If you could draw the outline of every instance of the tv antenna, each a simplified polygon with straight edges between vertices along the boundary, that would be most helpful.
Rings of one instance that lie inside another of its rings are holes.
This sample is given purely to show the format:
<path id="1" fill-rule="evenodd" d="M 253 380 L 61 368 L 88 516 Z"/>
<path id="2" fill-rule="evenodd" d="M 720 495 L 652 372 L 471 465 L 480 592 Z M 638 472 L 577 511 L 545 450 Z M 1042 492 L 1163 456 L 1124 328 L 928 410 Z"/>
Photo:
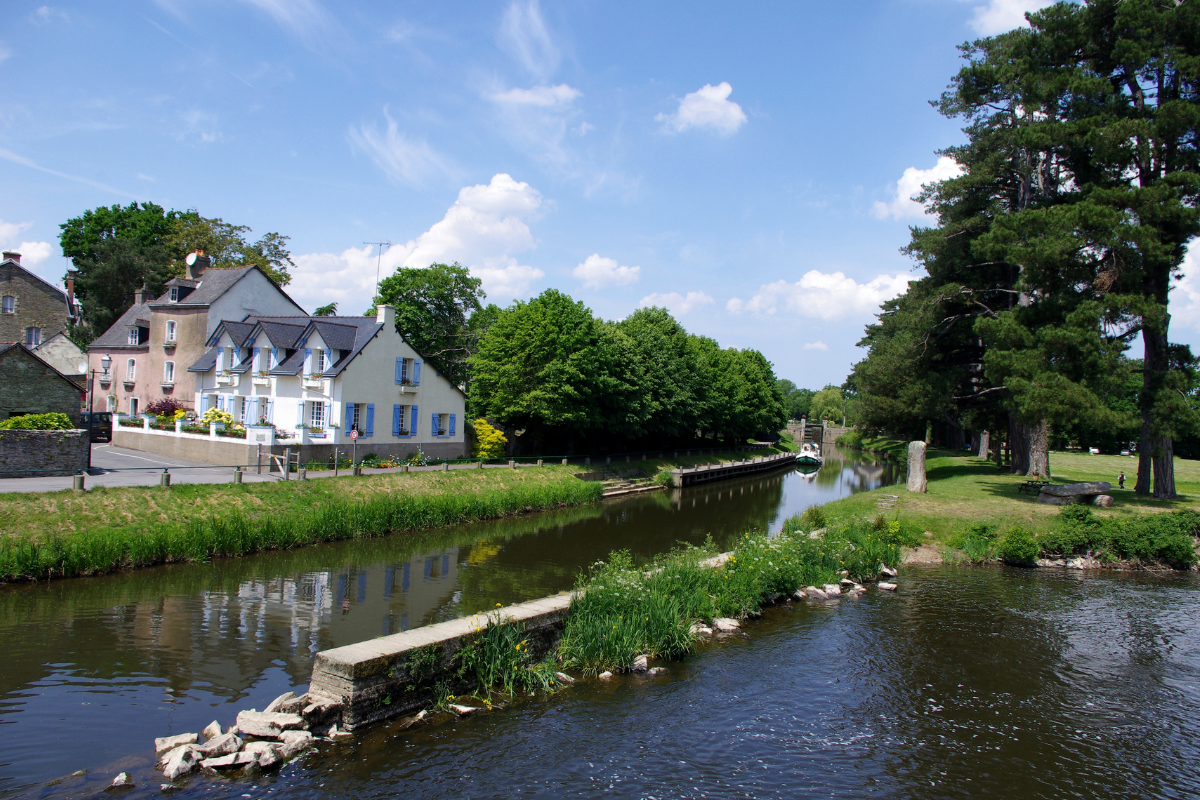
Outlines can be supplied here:
<path id="1" fill-rule="evenodd" d="M 390 247 L 392 243 L 388 240 L 383 242 L 364 242 L 363 244 L 371 246 L 378 246 L 379 248 L 377 260 L 377 275 L 375 291 L 373 301 L 379 296 L 380 270 L 383 247 L 386 246 Z"/>

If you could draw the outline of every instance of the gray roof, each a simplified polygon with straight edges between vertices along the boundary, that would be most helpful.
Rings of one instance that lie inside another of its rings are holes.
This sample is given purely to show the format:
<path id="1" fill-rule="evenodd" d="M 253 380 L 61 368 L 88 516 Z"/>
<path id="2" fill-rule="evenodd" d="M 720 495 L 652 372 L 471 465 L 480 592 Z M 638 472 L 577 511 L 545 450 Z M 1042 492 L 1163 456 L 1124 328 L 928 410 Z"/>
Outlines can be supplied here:
<path id="1" fill-rule="evenodd" d="M 384 326 L 373 317 L 312 317 L 308 316 L 252 317 L 238 323 L 223 320 L 218 329 L 224 327 L 235 341 L 239 341 L 233 330 L 234 325 L 240 333 L 242 326 L 251 326 L 251 331 L 243 335 L 238 346 L 244 346 L 254 332 L 261 329 L 276 347 L 294 351 L 281 363 L 269 372 L 274 375 L 297 375 L 302 371 L 304 359 L 303 343 L 313 331 L 317 332 L 330 349 L 342 351 L 342 356 L 322 374 L 326 377 L 333 377 L 341 373 L 349 363 Z M 191 372 L 208 372 L 216 366 L 216 350 L 213 346 L 187 370 Z M 245 371 L 236 368 L 232 371 Z M 249 358 L 243 363 L 248 365 Z"/>
<path id="2" fill-rule="evenodd" d="M 227 320 L 223 320 L 217 327 L 214 332 L 209 341 L 219 338 L 222 331 L 228 333 L 235 346 L 241 347 L 245 345 L 251 333 L 255 330 L 256 326 L 253 322 L 243 321 L 242 322 Z"/>
<path id="3" fill-rule="evenodd" d="M 133 345 L 128 344 L 128 329 L 149 319 L 150 313 L 147 304 L 135 304 L 125 311 L 109 329 L 91 342 L 88 346 L 89 351 L 100 349 L 144 349 L 148 347 L 148 343 Z"/>
<path id="4" fill-rule="evenodd" d="M 172 284 L 182 286 L 191 285 L 197 287 L 176 303 L 169 302 L 169 290 L 147 305 L 152 307 L 169 306 L 207 306 L 214 302 L 248 273 L 258 268 L 255 266 L 232 269 L 206 269 L 199 281 L 191 281 L 184 279 L 172 280 Z"/>

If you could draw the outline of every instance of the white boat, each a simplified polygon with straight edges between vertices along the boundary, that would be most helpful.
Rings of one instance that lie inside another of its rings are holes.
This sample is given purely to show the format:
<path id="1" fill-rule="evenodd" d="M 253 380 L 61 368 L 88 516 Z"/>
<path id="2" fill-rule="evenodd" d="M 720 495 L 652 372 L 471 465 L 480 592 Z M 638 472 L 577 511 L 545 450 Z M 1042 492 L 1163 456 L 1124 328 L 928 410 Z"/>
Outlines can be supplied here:
<path id="1" fill-rule="evenodd" d="M 806 442 L 801 446 L 797 459 L 797 463 L 801 465 L 820 466 L 824 463 L 817 446 L 810 442 Z"/>

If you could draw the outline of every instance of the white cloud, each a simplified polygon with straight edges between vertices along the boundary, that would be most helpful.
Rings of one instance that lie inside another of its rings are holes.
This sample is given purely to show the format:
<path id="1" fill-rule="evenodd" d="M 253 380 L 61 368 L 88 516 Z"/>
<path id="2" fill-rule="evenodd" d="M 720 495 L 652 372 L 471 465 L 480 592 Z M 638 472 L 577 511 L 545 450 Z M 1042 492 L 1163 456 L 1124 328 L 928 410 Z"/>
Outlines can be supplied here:
<path id="1" fill-rule="evenodd" d="M 24 230 L 32 226 L 33 222 L 11 223 L 0 220 L 0 245 L 7 246 L 9 242 L 14 241 L 19 234 Z"/>
<path id="2" fill-rule="evenodd" d="M 728 99 L 732 91 L 732 85 L 726 81 L 716 86 L 707 84 L 695 92 L 687 94 L 680 102 L 677 111 L 672 114 L 658 114 L 656 120 L 663 123 L 664 130 L 671 133 L 678 133 L 693 127 L 711 129 L 722 135 L 732 135 L 746 122 L 747 118 L 740 105 Z"/>
<path id="3" fill-rule="evenodd" d="M 673 315 L 682 316 L 697 308 L 714 303 L 714 298 L 701 291 L 693 291 L 683 295 L 677 292 L 663 293 L 653 293 L 643 298 L 638 305 L 642 308 L 651 307 L 666 307 Z"/>
<path id="4" fill-rule="evenodd" d="M 596 253 L 589 256 L 573 270 L 573 275 L 582 281 L 585 288 L 597 290 L 610 285 L 626 285 L 636 282 L 640 277 L 640 266 L 629 266 L 619 265 L 615 259 L 601 256 Z"/>
<path id="5" fill-rule="evenodd" d="M 988 36 L 1005 32 L 1028 24 L 1024 16 L 1025 12 L 1038 10 L 1052 4 L 1053 0 L 989 0 L 987 5 L 974 7 L 975 17 L 967 24 L 981 35 Z"/>
<path id="6" fill-rule="evenodd" d="M 568 105 L 581 95 L 580 91 L 564 83 L 556 86 L 541 85 L 528 89 L 514 88 L 506 91 L 493 94 L 489 97 L 496 103 L 509 105 L 541 107 L 545 108 Z"/>
<path id="7" fill-rule="evenodd" d="M 848 316 L 864 316 L 874 313 L 882 302 L 904 293 L 911 278 L 904 275 L 881 275 L 867 283 L 860 283 L 840 272 L 826 273 L 811 269 L 796 284 L 782 280 L 761 286 L 758 292 L 748 300 L 732 297 L 725 306 L 729 312 L 736 314 L 774 315 L 780 312 L 797 314 L 804 317 L 832 320 Z"/>
<path id="8" fill-rule="evenodd" d="M 21 264 L 27 268 L 34 268 L 48 260 L 55 250 L 54 246 L 47 242 L 41 241 L 26 241 L 19 244 L 15 249 L 22 254 Z"/>
<path id="9" fill-rule="evenodd" d="M 813 350 L 828 351 L 829 347 L 827 344 L 820 340 L 817 341 L 805 343 L 803 347 L 806 350 Z"/>
<path id="10" fill-rule="evenodd" d="M 1181 279 L 1175 283 L 1170 295 L 1169 308 L 1173 322 L 1194 328 L 1200 332 L 1200 239 L 1194 239 L 1190 244 L 1187 253 L 1181 266 Z"/>
<path id="11" fill-rule="evenodd" d="M 384 115 L 387 121 L 387 132 L 380 132 L 374 125 L 349 128 L 349 137 L 353 146 L 364 151 L 385 174 L 393 180 L 413 186 L 422 186 L 431 178 L 450 175 L 455 171 L 453 165 L 423 140 L 410 139 L 400 132 L 396 123 L 384 108 Z"/>
<path id="12" fill-rule="evenodd" d="M 532 282 L 545 276 L 542 270 L 519 263 L 515 255 L 534 249 L 537 244 L 527 223 L 541 217 L 545 201 L 536 189 L 501 172 L 493 177 L 490 183 L 464 187 L 443 218 L 415 239 L 388 249 L 382 255 L 380 275 L 386 277 L 398 267 L 423 268 L 433 263 L 461 263 L 483 282 L 483 288 L 492 298 L 511 298 L 527 293 Z M 344 313 L 357 313 L 370 305 L 375 283 L 377 258 L 371 246 L 360 248 L 351 247 L 341 253 L 315 253 L 295 257 L 297 268 L 288 292 L 306 307 L 346 301 Z"/>
<path id="13" fill-rule="evenodd" d="M 923 171 L 914 167 L 907 168 L 897 184 L 897 190 L 894 199 L 890 203 L 875 202 L 871 213 L 881 220 L 893 215 L 894 219 L 910 218 L 919 218 L 927 215 L 924 206 L 912 198 L 922 191 L 922 187 L 926 184 L 959 176 L 964 171 L 951 157 L 941 156 L 934 167 Z"/>
<path id="14" fill-rule="evenodd" d="M 541 78 L 547 77 L 557 69 L 561 58 L 560 52 L 553 41 L 541 13 L 537 0 L 529 0 L 525 2 L 512 2 L 506 10 L 502 20 L 498 38 L 500 47 L 515 59 L 530 73 Z"/>

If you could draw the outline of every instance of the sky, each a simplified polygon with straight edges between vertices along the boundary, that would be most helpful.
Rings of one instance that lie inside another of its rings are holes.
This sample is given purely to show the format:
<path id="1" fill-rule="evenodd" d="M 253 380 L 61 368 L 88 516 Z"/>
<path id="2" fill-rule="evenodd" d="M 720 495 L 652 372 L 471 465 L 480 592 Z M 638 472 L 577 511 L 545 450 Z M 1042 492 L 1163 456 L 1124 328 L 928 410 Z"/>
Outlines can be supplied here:
<path id="1" fill-rule="evenodd" d="M 930 222 L 912 196 L 923 183 L 952 175 L 957 167 L 937 151 L 962 141 L 959 125 L 930 108 L 960 65 L 957 44 L 1025 24 L 1024 14 L 1046 0 L 901 0 L 848 3 L 465 2 L 450 4 L 301 0 L 159 0 L 45 5 L 6 0 L 0 26 L 0 247 L 21 250 L 25 266 L 58 285 L 69 266 L 56 242 L 60 223 L 96 206 L 150 200 L 289 238 L 296 267 L 286 291 L 307 310 L 336 301 L 340 314 L 362 314 L 370 305 L 378 271 L 458 261 L 481 279 L 489 301 L 504 306 L 555 287 L 607 319 L 621 319 L 643 306 L 667 306 L 689 331 L 766 354 L 779 376 L 811 389 L 841 382 L 865 352 L 856 346 L 879 305 L 922 275 L 900 251 L 912 225 Z M 1192 253 L 1172 298 L 1173 338 L 1200 347 L 1200 257 Z"/>

